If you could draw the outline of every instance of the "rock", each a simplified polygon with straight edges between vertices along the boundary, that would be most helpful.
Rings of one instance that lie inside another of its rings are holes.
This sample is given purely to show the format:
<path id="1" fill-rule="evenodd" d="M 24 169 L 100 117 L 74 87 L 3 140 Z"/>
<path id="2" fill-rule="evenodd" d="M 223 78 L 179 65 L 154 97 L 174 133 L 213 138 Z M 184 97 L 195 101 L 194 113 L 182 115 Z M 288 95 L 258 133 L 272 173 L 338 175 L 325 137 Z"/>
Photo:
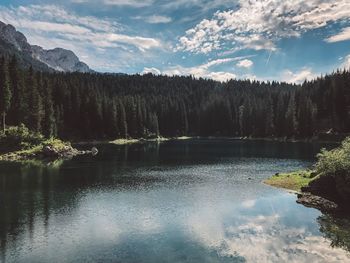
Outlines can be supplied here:
<path id="1" fill-rule="evenodd" d="M 8 24 L 8 25 L 0 21 L 0 38 L 11 44 L 20 51 L 29 52 L 31 51 L 31 47 L 28 43 L 26 37 L 21 33 L 17 31 L 16 30 L 12 25 Z"/>
<path id="2" fill-rule="evenodd" d="M 59 155 L 59 153 L 54 147 L 50 146 L 45 146 L 42 151 L 42 153 L 44 156 L 45 157 L 51 158 L 56 157 L 60 156 Z"/>
<path id="3" fill-rule="evenodd" d="M 98 153 L 98 149 L 96 147 L 92 147 L 91 151 L 92 155 L 97 155 Z"/>
<path id="4" fill-rule="evenodd" d="M 67 72 L 92 72 L 87 65 L 79 60 L 79 59 L 72 51 L 60 48 L 56 48 L 51 50 L 46 50 L 38 46 L 32 46 L 32 57 L 46 64 L 50 67 L 58 71 Z"/>
<path id="5" fill-rule="evenodd" d="M 308 186 L 302 188 L 303 195 L 307 195 L 317 196 L 314 198 L 322 198 L 337 205 L 339 207 L 336 209 L 343 211 L 349 211 L 350 209 L 349 202 L 350 204 L 350 178 L 347 174 L 342 175 L 338 173 L 337 175 L 331 176 L 320 175 L 312 181 L 310 182 Z M 304 201 L 301 201 L 302 204 Z"/>
<path id="6" fill-rule="evenodd" d="M 302 192 L 308 192 L 314 195 L 320 196 L 329 200 L 335 201 L 336 202 L 340 200 L 341 199 L 338 192 L 337 191 L 336 182 L 333 176 L 324 176 L 320 175 L 319 177 L 314 180 L 310 182 L 308 186 L 301 188 Z"/>
<path id="7" fill-rule="evenodd" d="M 348 205 L 349 205 L 350 201 L 350 176 L 345 174 L 339 174 L 334 176 L 335 184 L 337 192 L 343 204 Z"/>
<path id="8" fill-rule="evenodd" d="M 334 212 L 339 209 L 339 206 L 334 202 L 326 199 L 322 197 L 318 196 L 308 193 L 300 193 L 302 194 L 298 194 L 298 197 L 297 202 L 306 206 L 318 209 L 323 212 Z"/>

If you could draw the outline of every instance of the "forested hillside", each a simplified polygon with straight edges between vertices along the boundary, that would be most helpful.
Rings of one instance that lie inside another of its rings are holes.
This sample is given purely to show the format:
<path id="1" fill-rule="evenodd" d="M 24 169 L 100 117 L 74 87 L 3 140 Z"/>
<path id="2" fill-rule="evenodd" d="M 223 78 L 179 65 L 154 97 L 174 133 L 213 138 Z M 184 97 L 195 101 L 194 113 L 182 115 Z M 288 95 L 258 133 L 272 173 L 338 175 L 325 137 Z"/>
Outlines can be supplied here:
<path id="1" fill-rule="evenodd" d="M 226 83 L 220 83 L 215 81 L 176 76 L 172 77 L 148 75 L 121 75 L 90 73 L 43 73 L 20 69 L 16 57 L 7 61 L 3 58 L 0 62 L 0 112 L 6 114 L 6 125 L 24 124 L 32 130 L 39 131 L 48 137 L 53 136 L 69 139 L 113 139 L 121 137 L 180 136 L 184 135 L 207 136 L 234 136 L 306 138 L 331 129 L 335 132 L 346 133 L 350 132 L 350 75 L 348 71 L 334 73 L 299 86 L 276 82 L 264 82 L 244 80 L 232 80 Z"/>

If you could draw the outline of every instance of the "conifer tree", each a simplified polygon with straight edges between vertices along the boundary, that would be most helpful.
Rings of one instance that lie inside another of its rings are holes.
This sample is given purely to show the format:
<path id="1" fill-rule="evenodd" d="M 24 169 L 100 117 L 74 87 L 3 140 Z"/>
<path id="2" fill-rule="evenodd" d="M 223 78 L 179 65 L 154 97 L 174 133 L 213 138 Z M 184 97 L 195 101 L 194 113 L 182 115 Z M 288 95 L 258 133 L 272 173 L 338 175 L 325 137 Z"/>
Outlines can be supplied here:
<path id="1" fill-rule="evenodd" d="M 296 134 L 297 128 L 296 112 L 295 97 L 293 92 L 290 96 L 286 114 L 285 116 L 286 124 L 286 135 L 288 136 L 292 136 Z"/>
<path id="2" fill-rule="evenodd" d="M 8 73 L 6 62 L 4 58 L 2 58 L 0 62 L 0 112 L 2 116 L 2 120 L 3 132 L 5 132 L 6 126 L 6 115 L 10 107 L 12 94 L 10 88 Z"/>
<path id="3" fill-rule="evenodd" d="M 42 130 L 44 135 L 49 138 L 49 137 L 53 137 L 57 135 L 56 132 L 56 124 L 54 108 L 52 97 L 51 88 L 50 88 L 48 80 L 45 80 L 43 85 L 44 85 L 43 89 L 44 95 L 44 116 L 42 124 Z"/>
<path id="4" fill-rule="evenodd" d="M 122 138 L 127 138 L 128 136 L 128 128 L 126 120 L 126 117 L 125 108 L 122 102 L 119 102 L 119 108 L 120 116 L 119 120 L 120 134 Z"/>
<path id="5" fill-rule="evenodd" d="M 43 115 L 44 115 L 42 98 L 39 92 L 38 87 L 38 83 L 36 78 L 35 73 L 31 67 L 28 73 L 26 86 L 28 93 L 28 111 L 27 126 L 32 130 L 37 132 L 41 132 L 41 126 Z"/>
<path id="6" fill-rule="evenodd" d="M 24 90 L 23 75 L 19 68 L 16 56 L 13 56 L 9 64 L 9 78 L 11 90 L 12 95 L 11 106 L 9 110 L 8 117 L 13 125 L 18 125 L 22 122 L 24 122 L 23 117 L 26 113 L 24 98 L 25 97 Z"/>

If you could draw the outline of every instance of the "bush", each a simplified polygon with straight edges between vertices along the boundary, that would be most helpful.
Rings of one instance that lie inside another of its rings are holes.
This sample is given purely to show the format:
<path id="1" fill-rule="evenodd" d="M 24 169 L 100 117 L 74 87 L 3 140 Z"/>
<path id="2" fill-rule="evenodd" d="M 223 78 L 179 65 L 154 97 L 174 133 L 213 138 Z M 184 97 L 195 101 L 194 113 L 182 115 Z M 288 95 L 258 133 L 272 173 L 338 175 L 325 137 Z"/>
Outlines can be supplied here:
<path id="1" fill-rule="evenodd" d="M 335 149 L 328 151 L 324 149 L 318 155 L 318 161 L 316 164 L 316 170 L 318 174 L 323 175 L 337 176 L 336 175 L 350 176 L 350 138 L 346 138 L 342 143 L 341 146 Z"/>
<path id="2" fill-rule="evenodd" d="M 58 150 L 62 150 L 66 148 L 67 147 L 71 147 L 71 144 L 67 142 L 64 142 L 59 139 L 54 138 L 50 138 L 42 142 L 43 147 L 48 146 L 53 147 Z"/>
<path id="3" fill-rule="evenodd" d="M 20 126 L 16 126 L 8 127 L 5 131 L 5 132 L 0 134 L 0 149 L 3 151 L 8 151 L 9 149 L 14 150 L 28 149 L 29 148 L 39 144 L 44 141 L 44 136 L 39 133 L 33 132 L 28 129 L 25 125 L 21 124 Z"/>

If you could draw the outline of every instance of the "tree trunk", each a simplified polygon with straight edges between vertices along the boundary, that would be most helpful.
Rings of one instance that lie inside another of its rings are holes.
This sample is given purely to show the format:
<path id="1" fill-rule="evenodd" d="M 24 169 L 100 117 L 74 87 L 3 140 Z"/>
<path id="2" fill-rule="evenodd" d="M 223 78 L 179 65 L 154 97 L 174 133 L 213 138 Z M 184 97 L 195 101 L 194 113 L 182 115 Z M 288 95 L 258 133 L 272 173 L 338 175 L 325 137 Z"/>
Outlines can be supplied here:
<path id="1" fill-rule="evenodd" d="M 7 113 L 3 112 L 2 117 L 3 131 L 5 134 L 6 124 L 6 114 Z"/>

